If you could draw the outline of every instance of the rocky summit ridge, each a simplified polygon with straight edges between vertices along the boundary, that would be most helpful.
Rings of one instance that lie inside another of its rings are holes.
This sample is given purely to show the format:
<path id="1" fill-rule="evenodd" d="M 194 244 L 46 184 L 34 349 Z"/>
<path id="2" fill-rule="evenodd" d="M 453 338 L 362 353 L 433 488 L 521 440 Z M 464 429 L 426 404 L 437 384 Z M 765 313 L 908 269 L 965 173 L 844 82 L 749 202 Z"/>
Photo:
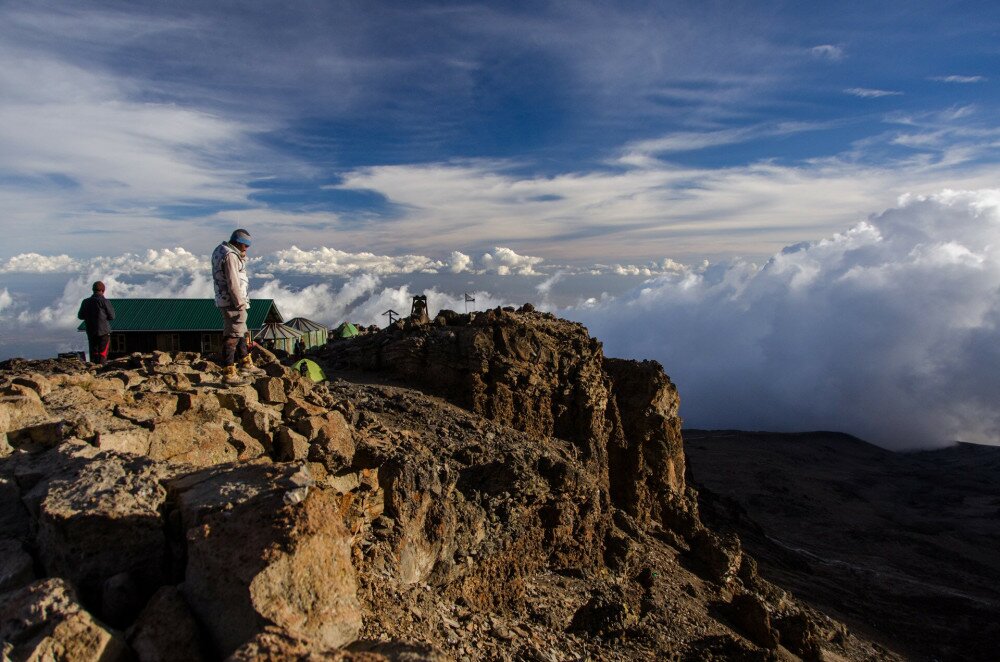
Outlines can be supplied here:
<path id="1" fill-rule="evenodd" d="M 762 578 L 734 535 L 719 536 L 700 522 L 695 491 L 687 482 L 676 390 L 658 363 L 609 359 L 584 327 L 526 307 L 466 315 L 446 311 L 426 325 L 404 320 L 376 333 L 331 343 L 314 357 L 334 379 L 316 385 L 265 353 L 260 372 L 244 385 L 225 384 L 219 365 L 194 353 L 135 355 L 97 367 L 74 361 L 8 361 L 0 365 L 0 633 L 4 655 L 13 660 L 624 660 L 879 660 L 896 658 Z"/>

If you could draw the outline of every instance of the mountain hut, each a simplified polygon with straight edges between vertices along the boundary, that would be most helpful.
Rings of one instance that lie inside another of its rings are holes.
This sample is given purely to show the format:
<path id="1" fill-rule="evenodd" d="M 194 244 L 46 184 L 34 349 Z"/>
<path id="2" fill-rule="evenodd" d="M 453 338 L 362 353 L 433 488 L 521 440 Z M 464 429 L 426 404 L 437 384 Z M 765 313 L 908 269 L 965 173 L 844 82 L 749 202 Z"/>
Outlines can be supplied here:
<path id="1" fill-rule="evenodd" d="M 301 332 L 306 349 L 318 346 L 323 346 L 326 344 L 328 335 L 328 328 L 325 326 L 308 319 L 301 317 L 295 317 L 284 324 Z"/>
<path id="2" fill-rule="evenodd" d="M 207 355 L 222 352 L 222 316 L 213 299 L 110 298 L 117 315 L 111 324 L 109 358 L 120 357 L 134 352 L 169 351 L 192 351 Z M 250 299 L 247 325 L 252 334 L 257 334 L 266 324 L 281 323 L 283 319 L 272 299 Z M 84 332 L 85 326 L 81 323 L 77 329 Z"/>

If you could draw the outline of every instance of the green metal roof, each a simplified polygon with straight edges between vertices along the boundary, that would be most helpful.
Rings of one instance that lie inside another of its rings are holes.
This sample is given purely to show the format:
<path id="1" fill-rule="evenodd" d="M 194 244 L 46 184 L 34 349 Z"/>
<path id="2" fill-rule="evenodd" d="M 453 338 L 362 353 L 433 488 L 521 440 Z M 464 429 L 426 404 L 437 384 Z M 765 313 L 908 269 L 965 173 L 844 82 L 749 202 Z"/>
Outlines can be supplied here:
<path id="1" fill-rule="evenodd" d="M 115 309 L 116 317 L 110 324 L 112 332 L 151 331 L 222 331 L 222 317 L 213 299 L 168 299 L 136 298 L 134 299 L 109 299 Z M 259 329 L 268 321 L 281 322 L 282 318 L 272 299 L 251 299 L 247 324 L 249 329 Z M 85 330 L 84 324 L 80 323 L 78 330 Z"/>

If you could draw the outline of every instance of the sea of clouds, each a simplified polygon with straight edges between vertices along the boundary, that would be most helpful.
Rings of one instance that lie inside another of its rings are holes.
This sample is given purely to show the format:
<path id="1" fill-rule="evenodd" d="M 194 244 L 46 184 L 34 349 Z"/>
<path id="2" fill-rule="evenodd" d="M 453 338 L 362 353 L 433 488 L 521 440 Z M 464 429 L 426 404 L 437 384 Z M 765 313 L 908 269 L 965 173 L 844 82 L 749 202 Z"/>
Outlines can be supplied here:
<path id="1" fill-rule="evenodd" d="M 761 266 L 743 260 L 686 267 L 668 259 L 642 266 L 546 267 L 543 260 L 500 247 L 475 259 L 457 250 L 444 260 L 345 253 L 331 249 L 289 249 L 255 263 L 254 297 L 274 299 L 286 317 L 303 316 L 332 324 L 347 319 L 365 324 L 381 324 L 385 309 L 407 311 L 413 292 L 410 285 L 385 285 L 386 274 L 449 273 L 491 274 L 494 286 L 474 292 L 479 310 L 505 304 L 504 276 L 538 277 L 536 305 L 583 323 L 604 343 L 607 355 L 660 361 L 679 387 L 687 426 L 697 427 L 778 430 L 841 430 L 894 449 L 940 446 L 957 439 L 1000 444 L 1000 214 L 1000 191 L 985 190 L 903 198 L 896 206 L 826 239 L 789 246 Z M 7 287 L 0 288 L 0 324 L 73 329 L 78 305 L 93 280 L 103 279 L 115 297 L 212 297 L 206 257 L 171 248 L 136 255 L 78 260 L 65 256 L 18 255 L 0 266 L 0 273 L 76 273 L 48 306 L 25 307 Z M 643 286 L 620 296 L 601 295 L 562 305 L 551 296 L 579 274 L 649 275 Z M 441 308 L 464 310 L 464 293 L 422 289 L 432 301 L 432 313 Z M 342 284 L 288 285 L 289 276 L 343 275 Z"/>
<path id="2" fill-rule="evenodd" d="M 1000 254 L 1000 191 L 944 192 L 932 197 L 904 198 L 899 205 L 830 238 L 788 247 L 760 267 L 740 261 L 658 277 L 625 297 L 593 300 L 561 313 L 586 323 L 611 355 L 660 360 L 679 387 L 688 425 L 761 430 L 841 430 L 892 448 L 931 447 L 957 439 L 1000 444 Z"/>

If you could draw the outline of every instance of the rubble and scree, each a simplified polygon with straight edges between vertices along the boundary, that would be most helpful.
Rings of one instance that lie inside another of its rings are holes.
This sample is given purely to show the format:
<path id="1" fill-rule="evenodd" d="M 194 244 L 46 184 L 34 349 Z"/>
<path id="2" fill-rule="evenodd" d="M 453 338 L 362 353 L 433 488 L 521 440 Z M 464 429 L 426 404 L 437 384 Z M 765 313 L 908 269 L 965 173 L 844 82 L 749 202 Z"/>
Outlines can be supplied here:
<path id="1" fill-rule="evenodd" d="M 444 312 L 428 325 L 402 321 L 383 331 L 333 343 L 314 356 L 331 375 L 353 376 L 316 385 L 268 355 L 245 384 L 226 384 L 219 365 L 194 353 L 134 355 L 97 367 L 74 361 L 8 361 L 0 365 L 0 549 L 6 550 L 0 573 L 3 649 L 11 659 L 261 659 L 438 660 L 828 659 L 881 660 L 895 657 L 852 635 L 760 577 L 737 540 L 716 535 L 700 524 L 694 493 L 686 481 L 676 390 L 657 363 L 609 359 L 582 326 L 525 308 L 466 315 Z"/>

